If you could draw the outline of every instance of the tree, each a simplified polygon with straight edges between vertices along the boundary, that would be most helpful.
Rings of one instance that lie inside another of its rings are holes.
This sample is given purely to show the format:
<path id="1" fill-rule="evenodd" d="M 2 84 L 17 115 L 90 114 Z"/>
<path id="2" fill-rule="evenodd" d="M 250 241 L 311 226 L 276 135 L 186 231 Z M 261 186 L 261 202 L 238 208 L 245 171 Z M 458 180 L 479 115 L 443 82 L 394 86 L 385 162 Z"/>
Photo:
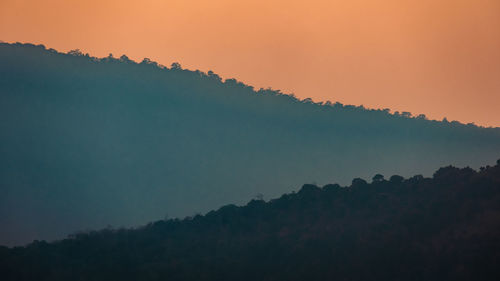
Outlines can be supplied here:
<path id="1" fill-rule="evenodd" d="M 380 182 L 384 181 L 384 176 L 380 174 L 375 174 L 377 175 L 373 176 L 372 181 L 375 182 Z"/>
<path id="2" fill-rule="evenodd" d="M 354 178 L 352 181 L 352 182 L 351 186 L 356 187 L 356 186 L 360 186 L 367 185 L 367 183 L 364 179 L 358 178 Z"/>
<path id="3" fill-rule="evenodd" d="M 67 53 L 70 55 L 75 56 L 84 56 L 84 54 L 79 50 L 81 49 L 73 49 L 75 50 L 71 50 Z"/>
<path id="4" fill-rule="evenodd" d="M 120 58 L 120 61 L 125 62 L 130 62 L 130 60 L 126 55 L 122 55 Z"/>
<path id="5" fill-rule="evenodd" d="M 411 118 L 412 114 L 409 112 L 404 111 L 404 112 L 401 113 L 401 116 L 408 118 Z"/>
<path id="6" fill-rule="evenodd" d="M 409 182 L 413 184 L 416 184 L 422 181 L 425 178 L 421 175 L 416 175 L 408 179 Z"/>
<path id="7" fill-rule="evenodd" d="M 171 69 L 174 70 L 181 70 L 182 68 L 180 64 L 181 63 L 175 62 L 171 64 Z"/>
<path id="8" fill-rule="evenodd" d="M 398 184 L 402 182 L 405 179 L 401 176 L 398 175 L 394 175 L 390 177 L 390 182 L 394 183 L 398 183 Z"/>

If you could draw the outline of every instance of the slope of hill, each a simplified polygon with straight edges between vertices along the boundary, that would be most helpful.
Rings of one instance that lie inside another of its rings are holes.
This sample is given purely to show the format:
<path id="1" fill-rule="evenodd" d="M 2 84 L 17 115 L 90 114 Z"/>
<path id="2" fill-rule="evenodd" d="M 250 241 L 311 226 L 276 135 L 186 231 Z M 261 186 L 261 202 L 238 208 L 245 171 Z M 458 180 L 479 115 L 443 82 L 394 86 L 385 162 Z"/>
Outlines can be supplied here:
<path id="1" fill-rule="evenodd" d="M 500 280 L 500 161 L 496 166 L 484 168 L 479 172 L 469 168 L 460 169 L 450 166 L 438 170 L 431 179 L 417 176 L 406 179 L 396 175 L 387 180 L 378 175 L 371 184 L 356 178 L 351 186 L 327 185 L 322 188 L 305 184 L 299 192 L 284 195 L 269 202 L 254 199 L 244 207 L 228 205 L 207 214 L 179 220 L 158 221 L 136 229 L 108 229 L 96 232 L 81 233 L 55 243 L 35 242 L 26 247 L 0 248 L 0 278 L 6 280 L 441 280 Z"/>
<path id="2" fill-rule="evenodd" d="M 408 176 L 412 173 L 429 175 L 440 166 L 451 164 L 458 166 L 470 165 L 475 168 L 495 160 L 500 152 L 500 129 L 479 127 L 452 122 L 441 122 L 390 114 L 386 111 L 336 104 L 319 105 L 307 100 L 301 101 L 273 90 L 256 90 L 233 79 L 222 81 L 217 74 L 183 70 L 177 64 L 168 69 L 148 60 L 136 64 L 125 57 L 96 59 L 74 51 L 66 55 L 41 46 L 1 43 L 0 48 L 0 179 L 0 244 L 14 245 L 38 239 L 54 239 L 74 231 L 90 228 L 139 225 L 165 216 L 180 217 L 206 211 L 228 203 L 240 204 L 260 193 L 269 198 L 291 191 L 296 183 L 346 183 L 356 176 L 367 178 L 376 173 L 397 174 Z"/>

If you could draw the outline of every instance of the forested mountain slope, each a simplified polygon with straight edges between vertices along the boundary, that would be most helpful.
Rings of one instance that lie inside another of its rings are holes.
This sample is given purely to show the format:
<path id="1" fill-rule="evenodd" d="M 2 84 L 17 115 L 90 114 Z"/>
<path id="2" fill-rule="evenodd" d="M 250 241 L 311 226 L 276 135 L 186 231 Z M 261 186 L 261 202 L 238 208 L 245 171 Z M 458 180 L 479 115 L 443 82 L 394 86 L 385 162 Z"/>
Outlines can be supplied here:
<path id="1" fill-rule="evenodd" d="M 53 243 L 35 242 L 26 247 L 0 248 L 0 278 L 4 280 L 259 280 L 500 280 L 500 163 L 495 166 L 483 168 L 478 172 L 469 168 L 460 169 L 450 166 L 439 169 L 430 179 L 418 175 L 404 180 L 401 176 L 393 176 L 386 180 L 379 174 L 371 184 L 356 178 L 348 188 L 330 184 L 320 188 L 314 185 L 304 185 L 299 192 L 287 194 L 268 202 L 253 200 L 245 206 L 228 205 L 209 213 L 188 218 L 158 221 L 136 229 L 111 229 L 77 234 L 68 239 Z"/>
<path id="2" fill-rule="evenodd" d="M 256 90 L 233 79 L 223 81 L 217 74 L 185 70 L 178 65 L 166 68 L 148 60 L 136 64 L 125 57 L 97 59 L 74 51 L 66 55 L 38 45 L 1 43 L 0 48 L 0 215 L 0 244 L 14 245 L 38 239 L 54 239 L 78 230 L 101 228 L 109 224 L 116 226 L 134 226 L 168 216 L 180 217 L 206 211 L 228 203 L 241 204 L 259 194 L 272 198 L 291 191 L 300 183 L 349 183 L 353 177 L 369 178 L 376 173 L 408 175 L 416 173 L 428 176 L 440 166 L 451 164 L 461 167 L 468 165 L 475 168 L 493 162 L 500 154 L 500 129 L 479 127 L 452 122 L 429 121 L 422 117 L 409 119 L 407 113 L 394 115 L 382 110 L 372 110 L 338 104 L 318 104 L 270 90 Z"/>

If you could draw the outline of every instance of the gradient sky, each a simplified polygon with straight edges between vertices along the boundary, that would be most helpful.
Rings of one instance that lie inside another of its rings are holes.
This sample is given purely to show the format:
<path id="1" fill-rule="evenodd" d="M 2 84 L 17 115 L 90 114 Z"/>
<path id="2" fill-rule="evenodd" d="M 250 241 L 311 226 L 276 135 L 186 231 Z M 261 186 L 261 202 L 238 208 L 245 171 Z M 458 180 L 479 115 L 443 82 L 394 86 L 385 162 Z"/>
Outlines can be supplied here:
<path id="1" fill-rule="evenodd" d="M 500 0 L 310 0 L 306 1 L 258 0 L 142 0 L 138 1 L 116 0 L 0 0 L 0 40 L 7 42 L 24 42 L 39 43 L 64 52 L 77 48 L 99 57 L 112 53 L 117 57 L 124 54 L 137 61 L 147 57 L 167 66 L 176 61 L 188 69 L 212 70 L 226 78 L 234 77 L 258 88 L 272 87 L 302 98 L 311 97 L 316 101 L 329 100 L 375 108 L 390 108 L 394 111 L 409 111 L 415 114 L 425 113 L 429 118 L 456 120 L 488 126 L 500 126 Z"/>

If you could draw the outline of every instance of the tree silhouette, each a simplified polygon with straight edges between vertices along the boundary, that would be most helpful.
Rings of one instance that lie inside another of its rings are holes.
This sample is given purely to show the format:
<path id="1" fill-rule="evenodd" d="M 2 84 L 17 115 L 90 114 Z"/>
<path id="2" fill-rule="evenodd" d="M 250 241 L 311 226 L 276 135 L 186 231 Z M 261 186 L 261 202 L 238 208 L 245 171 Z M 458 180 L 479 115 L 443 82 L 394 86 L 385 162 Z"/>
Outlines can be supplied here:
<path id="1" fill-rule="evenodd" d="M 375 182 L 380 182 L 384 181 L 384 176 L 380 174 L 375 174 L 377 175 L 373 176 L 372 181 Z"/>
<path id="2" fill-rule="evenodd" d="M 393 183 L 400 183 L 405 179 L 401 176 L 397 175 L 392 175 L 394 176 L 391 176 L 389 181 Z"/>
<path id="3" fill-rule="evenodd" d="M 435 172 L 433 179 L 416 176 L 406 180 L 394 175 L 390 181 L 375 181 L 370 185 L 357 177 L 351 186 L 343 187 L 332 183 L 321 188 L 312 184 L 304 184 L 299 192 L 287 194 L 267 202 L 252 199 L 246 206 L 227 205 L 216 211 L 183 219 L 161 220 L 136 229 L 117 229 L 107 228 L 100 231 L 81 232 L 67 239 L 55 242 L 35 241 L 25 247 L 8 248 L 0 246 L 0 277 L 5 280 L 248 280 L 498 280 L 500 276 L 498 264 L 500 244 L 498 214 L 500 210 L 500 164 L 493 167 L 487 166 L 479 173 L 469 168 L 444 167 Z"/>

